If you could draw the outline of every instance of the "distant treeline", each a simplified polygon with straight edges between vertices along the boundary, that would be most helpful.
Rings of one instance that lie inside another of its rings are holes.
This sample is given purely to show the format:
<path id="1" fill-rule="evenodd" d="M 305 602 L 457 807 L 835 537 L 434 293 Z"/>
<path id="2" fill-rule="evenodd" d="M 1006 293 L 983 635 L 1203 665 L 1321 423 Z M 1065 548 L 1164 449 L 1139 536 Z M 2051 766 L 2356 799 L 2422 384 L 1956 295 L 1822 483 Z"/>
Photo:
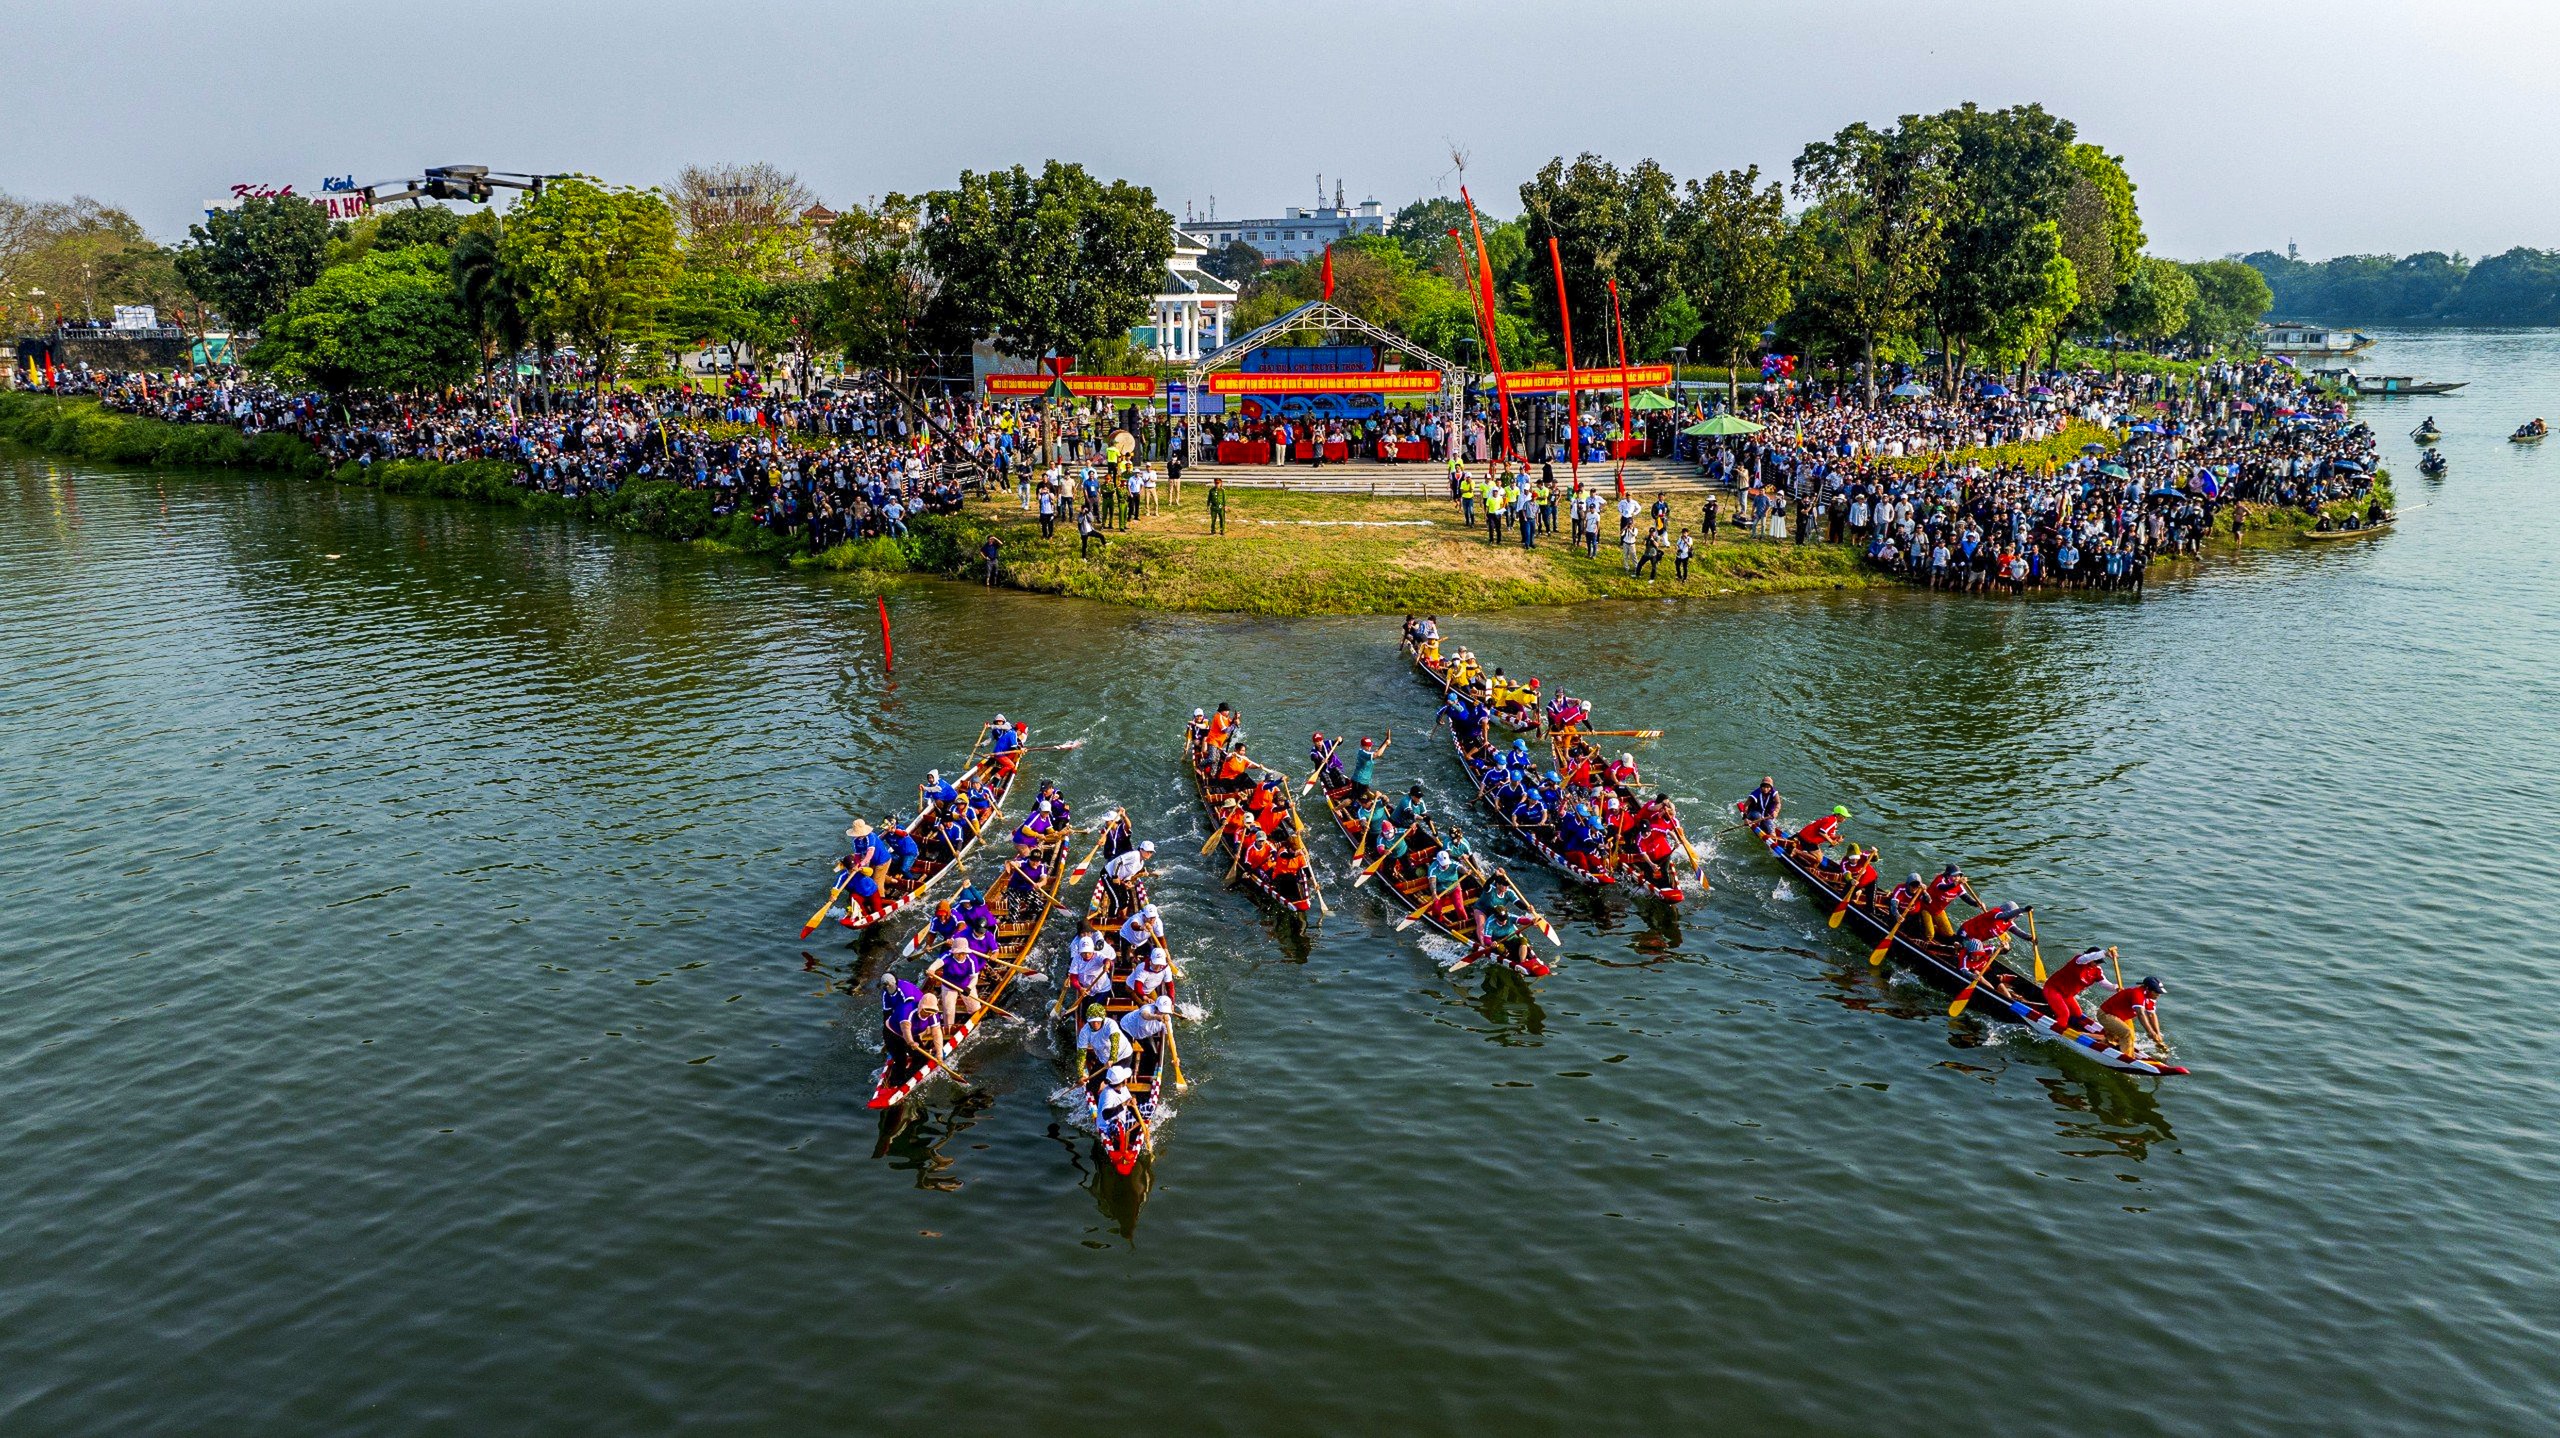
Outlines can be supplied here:
<path id="1" fill-rule="evenodd" d="M 2349 325 L 2417 324 L 2560 325 L 2560 252 L 2519 247 L 2475 263 L 2457 253 L 2427 252 L 2405 256 L 2357 255 L 2310 263 L 2268 250 L 2242 257 L 2268 280 L 2279 318 Z"/>

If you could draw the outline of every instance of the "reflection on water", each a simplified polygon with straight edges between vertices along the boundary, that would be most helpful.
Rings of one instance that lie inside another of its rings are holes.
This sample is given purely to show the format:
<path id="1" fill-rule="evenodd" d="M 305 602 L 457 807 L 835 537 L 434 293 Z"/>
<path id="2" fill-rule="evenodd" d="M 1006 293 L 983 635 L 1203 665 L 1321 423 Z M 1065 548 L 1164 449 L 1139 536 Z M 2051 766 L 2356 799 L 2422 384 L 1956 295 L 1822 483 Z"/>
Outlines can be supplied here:
<path id="1" fill-rule="evenodd" d="M 2013 1280 L 2083 1268 L 2095 1234 L 2145 1253 L 2106 1324 L 2110 1359 L 2147 1376 L 2134 1432 L 2512 1431 L 2560 1404 L 2549 1362 L 2560 1256 L 2512 1237 L 2542 1195 L 2530 1143 L 2560 1098 L 2536 1035 L 2409 979 L 2472 964 L 2462 914 L 2560 915 L 2560 881 L 2532 866 L 2484 869 L 2445 839 L 2560 807 L 2560 758 L 2529 720 L 2560 702 L 2560 579 L 2546 464 L 2457 413 L 2440 498 L 2354 553 L 2250 555 L 2156 582 L 2144 599 L 2006 603 L 1894 592 L 1470 615 L 1461 632 L 1487 660 L 1589 696 L 1611 726 L 1664 728 L 1639 757 L 1704 830 L 1763 772 L 1808 808 L 1844 802 L 1896 872 L 1960 859 L 1991 895 L 2034 901 L 2057 949 L 2109 940 L 2174 984 L 2162 1018 L 2197 1075 L 2135 1080 L 1977 1022 L 1866 961 L 1749 843 L 1705 835 L 1715 891 L 1672 910 L 1566 888 L 1471 821 L 1566 938 L 1551 979 L 1437 972 L 1431 947 L 1339 882 L 1323 933 L 1302 941 L 1184 845 L 1207 836 L 1174 742 L 1191 704 L 1229 698 L 1271 733 L 1419 731 L 1432 709 L 1383 621 L 1154 616 L 931 583 L 896 589 L 897 679 L 882 672 L 871 589 L 474 509 L 235 478 L 112 477 L 20 462 L 0 477 L 0 892 L 13 940 L 0 974 L 0 1110 L 13 1116 L 0 1365 L 49 1378 L 0 1397 L 8 1431 L 258 1431 L 411 1432 L 421 1411 L 474 1431 L 655 1430 L 712 1410 L 773 1431 L 885 1431 L 957 1392 L 986 1427 L 1125 1424 L 1100 1386 L 1056 1374 L 1107 1296 L 1113 1351 L 1145 1353 L 1149 1402 L 1236 1431 L 1848 1431 L 1919 1404 L 1940 1427 L 2040 1431 L 2088 1421 L 2068 1388 L 1989 1387 L 1896 1353 L 2039 1350 L 2088 1313 L 2085 1289 Z M 1203 1099 L 1129 1180 L 1047 1096 L 1061 1080 L 1044 1038 L 992 1037 L 966 1064 L 975 1089 L 872 1115 L 881 940 L 794 942 L 852 813 L 880 815 L 960 754 L 994 708 L 1086 747 L 1029 766 L 1155 835 L 1189 1004 L 1183 1052 Z M 2512 411 L 2560 380 L 2560 344 L 2503 389 L 2488 372 L 2527 341 L 2396 363 L 2481 380 L 2461 414 Z M 894 1383 L 847 1385 L 840 1340 L 851 1314 Z M 1446 751 L 1410 766 L 1449 799 L 1462 781 Z M 169 1363 L 132 1365 L 133 1333 L 164 1339 Z M 2005 1264 L 1965 1261 L 1974 1232 L 1997 1233 Z M 2390 1245 L 2305 1242 L 2334 1231 L 2392 1233 Z M 2391 884 L 2305 884 L 2346 864 Z"/>

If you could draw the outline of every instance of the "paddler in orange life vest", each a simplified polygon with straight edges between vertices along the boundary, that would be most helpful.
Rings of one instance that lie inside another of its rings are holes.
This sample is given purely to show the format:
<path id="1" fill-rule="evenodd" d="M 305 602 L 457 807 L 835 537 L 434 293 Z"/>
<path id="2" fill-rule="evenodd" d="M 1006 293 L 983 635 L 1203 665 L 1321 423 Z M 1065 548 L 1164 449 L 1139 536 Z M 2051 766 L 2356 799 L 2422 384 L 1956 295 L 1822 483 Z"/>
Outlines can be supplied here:
<path id="1" fill-rule="evenodd" d="M 1230 736 L 1234 734 L 1238 718 L 1227 703 L 1221 703 L 1216 713 L 1209 717 L 1205 734 L 1206 742 L 1212 746 L 1225 746 Z"/>
<path id="2" fill-rule="evenodd" d="M 1930 881 L 1921 899 L 1920 906 L 1924 920 L 1923 937 L 1935 941 L 1955 938 L 1957 926 L 1947 913 L 1953 903 L 1961 898 L 1978 910 L 1986 907 L 1974 894 L 1959 866 L 1951 863 L 1945 867 L 1940 876 Z"/>
<path id="3" fill-rule="evenodd" d="M 2055 972 L 2044 987 L 2043 994 L 2056 1024 L 2066 1032 L 2091 1027 L 2080 1005 L 2080 994 L 2104 979 L 2104 960 L 2116 955 L 2116 950 L 2110 946 L 2085 949 Z"/>
<path id="4" fill-rule="evenodd" d="M 1213 774 L 1213 782 L 1220 788 L 1230 790 L 1241 788 L 1249 781 L 1253 765 L 1246 755 L 1244 740 L 1238 736 Z"/>

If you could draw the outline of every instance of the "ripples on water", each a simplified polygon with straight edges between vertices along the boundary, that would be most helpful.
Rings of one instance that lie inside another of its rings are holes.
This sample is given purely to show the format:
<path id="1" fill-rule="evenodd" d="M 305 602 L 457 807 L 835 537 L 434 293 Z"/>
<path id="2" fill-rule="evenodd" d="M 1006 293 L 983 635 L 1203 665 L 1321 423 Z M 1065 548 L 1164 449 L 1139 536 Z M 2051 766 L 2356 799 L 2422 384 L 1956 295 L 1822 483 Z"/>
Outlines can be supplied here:
<path id="1" fill-rule="evenodd" d="M 2165 1019 L 2197 1076 L 2152 1087 L 1945 1017 L 1940 996 L 1876 971 L 1746 843 L 1716 845 L 1713 897 L 1670 918 L 1528 882 L 1567 940 L 1556 977 L 1453 976 L 1318 836 L 1336 913 L 1313 946 L 1289 946 L 1190 852 L 1205 833 L 1172 747 L 1190 705 L 1234 700 L 1271 753 L 1293 760 L 1308 729 L 1400 732 L 1388 766 L 1453 805 L 1464 786 L 1384 622 L 1157 617 L 928 584 L 896 592 L 898 673 L 881 673 L 869 593 L 463 508 L 234 481 L 93 475 L 19 461 L 0 484 L 0 897 L 14 918 L 0 981 L 0 1084 L 15 1198 L 0 1214 L 0 1430 L 165 1432 L 1014 1426 L 1116 1432 L 1138 1373 L 1151 1407 L 1207 1431 L 1872 1431 L 1881 1413 L 2014 1432 L 2079 1420 L 2074 1374 L 2111 1386 L 2095 1409 L 2129 1432 L 2537 1431 L 2554 1409 L 2548 1190 L 2551 1024 L 2476 972 L 2532 959 L 2560 909 L 2546 865 L 2473 863 L 2560 796 L 2547 730 L 2560 606 L 2537 464 L 2488 437 L 2510 421 L 2486 384 L 2449 439 L 2456 473 L 2378 545 L 2212 566 L 2143 600 L 1973 605 L 1925 595 L 1582 608 L 1451 620 L 1462 641 L 1671 734 L 1638 757 L 1702 818 L 1768 771 L 1801 807 L 1846 801 L 1896 869 L 1961 858 L 1990 894 L 2031 898 L 2058 950 L 2105 938 L 2173 982 Z M 1183 1035 L 1190 1088 L 1152 1176 L 1097 1175 L 1044 1038 L 991 1043 L 903 1127 L 864 1112 L 877 1038 L 862 951 L 793 943 L 846 813 L 879 814 L 962 751 L 991 706 L 1086 748 L 1032 760 L 1091 816 L 1125 803 L 1173 870 L 1159 891 L 1206 1019 Z"/>

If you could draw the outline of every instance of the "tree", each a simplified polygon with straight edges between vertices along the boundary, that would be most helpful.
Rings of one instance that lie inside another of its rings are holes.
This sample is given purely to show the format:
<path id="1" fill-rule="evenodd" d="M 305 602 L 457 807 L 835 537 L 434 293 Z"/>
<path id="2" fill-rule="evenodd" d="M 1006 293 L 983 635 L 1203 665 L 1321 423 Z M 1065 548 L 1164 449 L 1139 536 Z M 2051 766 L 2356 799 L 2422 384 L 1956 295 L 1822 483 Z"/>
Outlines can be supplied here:
<path id="1" fill-rule="evenodd" d="M 620 372 L 623 347 L 652 339 L 676 276 L 676 235 L 672 212 L 657 191 L 606 186 L 574 176 L 551 181 L 510 210 L 498 246 L 499 259 L 520 285 L 526 317 L 537 335 L 557 335 L 578 342 L 595 363 L 600 380 Z"/>
<path id="2" fill-rule="evenodd" d="M 508 267 L 500 252 L 494 218 L 484 212 L 465 225 L 449 254 L 449 277 L 459 307 L 478 342 L 484 361 L 493 354 L 512 358 L 532 336 L 527 300 L 520 277 Z M 549 339 L 546 331 L 543 345 L 547 356 Z"/>
<path id="3" fill-rule="evenodd" d="M 1219 278 L 1241 286 L 1258 278 L 1265 266 L 1265 257 L 1259 249 L 1238 239 L 1211 251 L 1200 263 L 1200 269 Z"/>
<path id="4" fill-rule="evenodd" d="M 2116 335 L 2140 344 L 2155 344 L 2181 332 L 2197 299 L 2197 286 L 2184 267 L 2176 262 L 2144 255 L 2137 260 L 2105 316 L 2106 326 Z"/>
<path id="5" fill-rule="evenodd" d="M 189 243 L 179 250 L 175 266 L 188 287 L 224 314 L 236 328 L 253 328 L 282 311 L 295 292 L 320 277 L 331 229 L 322 208 L 306 200 L 289 197 L 247 197 L 234 209 L 215 211 L 189 229 Z"/>
<path id="6" fill-rule="evenodd" d="M 2447 318 L 2475 324 L 2546 325 L 2560 322 L 2560 252 L 2519 247 L 2481 261 L 2470 270 L 2448 310 Z"/>
<path id="7" fill-rule="evenodd" d="M 1442 196 L 1418 199 L 1403 206 L 1392 216 L 1386 228 L 1387 235 L 1403 244 L 1410 250 L 1418 246 L 1425 248 L 1447 242 L 1447 232 L 1452 229 L 1465 230 L 1468 224 L 1467 212 L 1460 201 Z"/>
<path id="8" fill-rule="evenodd" d="M 955 188 L 927 195 L 922 236 L 923 253 L 942 283 L 937 299 L 952 323 L 1017 358 L 1069 353 L 1121 336 L 1146 321 L 1152 296 L 1170 281 L 1164 270 L 1173 250 L 1172 221 L 1156 204 L 1151 190 L 1119 180 L 1105 186 L 1078 165 L 1051 160 L 1036 178 L 1020 166 L 983 175 L 964 171 Z"/>
<path id="9" fill-rule="evenodd" d="M 2201 346 L 2238 347 L 2248 343 L 2256 325 L 2272 307 L 2273 295 L 2264 278 L 2255 269 L 2236 259 L 2220 259 L 2185 266 L 2186 271 L 2196 287 L 2196 298 L 2189 308 L 2184 329 L 2186 337 Z"/>
<path id="10" fill-rule="evenodd" d="M 857 207 L 834 220 L 826 235 L 832 274 L 824 283 L 817 331 L 853 363 L 901 373 L 914 368 L 919 358 L 946 355 L 966 348 L 968 336 L 939 301 L 940 281 L 925 256 L 922 240 L 923 200 L 893 193 L 873 207 Z"/>
<path id="11" fill-rule="evenodd" d="M 2079 299 L 2069 319 L 2074 327 L 2085 332 L 2103 329 L 2107 312 L 2141 260 L 2145 238 L 2134 199 L 2134 187 L 2120 160 L 2092 145 L 2080 143 L 2070 149 L 2072 171 L 2059 216 L 2062 254 L 2072 263 Z"/>
<path id="12" fill-rule="evenodd" d="M 1791 297 L 1788 248 L 1789 229 L 1783 189 L 1775 182 L 1761 188 L 1759 170 L 1755 166 L 1689 182 L 1679 226 L 1681 287 L 1695 318 L 1694 340 L 1706 355 L 1723 355 L 1728 372 L 1728 396 L 1733 396 L 1741 354 L 1787 310 Z"/>
<path id="13" fill-rule="evenodd" d="M 1921 300 L 1937 283 L 1951 143 L 1940 126 L 1909 116 L 1897 128 L 1879 132 L 1861 121 L 1805 148 L 1793 165 L 1794 189 L 1811 206 L 1796 231 L 1795 287 L 1811 328 L 1855 338 L 1862 352 L 1867 402 L 1876 400 L 1876 355 L 1879 339 L 1907 331 Z"/>
<path id="14" fill-rule="evenodd" d="M 0 306 L 9 306 L 6 321 L 42 325 L 55 313 L 101 319 L 119 304 L 155 305 L 164 311 L 176 311 L 192 297 L 175 270 L 173 254 L 151 242 L 128 212 L 83 195 L 66 202 L 28 201 L 0 193 Z"/>
<path id="15" fill-rule="evenodd" d="M 1942 345 L 1945 380 L 1952 387 L 1974 346 L 2005 347 L 2026 331 L 2050 304 L 2057 283 L 2051 262 L 2062 254 L 2058 218 L 2074 175 L 2072 126 L 2033 104 L 1989 112 L 1969 103 L 1929 119 L 1946 137 L 1949 157 L 1942 253 L 1937 278 L 1921 304 Z"/>
<path id="16" fill-rule="evenodd" d="M 1453 230 L 1465 232 L 1469 222 L 1463 203 L 1443 196 L 1412 201 L 1398 210 L 1386 226 L 1386 236 L 1395 240 L 1421 265 L 1438 269 L 1454 262 L 1458 248 L 1449 233 Z"/>
<path id="17" fill-rule="evenodd" d="M 424 245 L 449 249 L 458 239 L 462 229 L 461 217 L 437 204 L 389 210 L 379 214 L 374 239 L 376 247 L 388 250 Z"/>
<path id="18" fill-rule="evenodd" d="M 1556 239 L 1573 314 L 1580 318 L 1574 363 L 1614 362 L 1608 282 L 1615 279 L 1625 328 L 1630 334 L 1649 334 L 1657 312 L 1678 290 L 1679 249 L 1672 233 L 1680 202 L 1675 180 L 1655 162 L 1646 159 L 1625 172 L 1587 153 L 1568 167 L 1558 156 L 1520 188 L 1530 249 L 1525 274 L 1531 313 L 1540 327 L 1562 340 L 1549 238 Z"/>
<path id="19" fill-rule="evenodd" d="M 470 374 L 477 356 L 470 325 L 451 289 L 447 254 L 432 245 L 375 250 L 355 261 L 331 269 L 299 291 L 268 324 L 249 361 L 288 380 L 312 384 L 337 395 L 355 389 L 397 391 L 425 389 L 454 382 Z"/>
<path id="20" fill-rule="evenodd" d="M 725 343 L 746 351 L 750 363 L 755 353 L 785 342 L 786 332 L 766 307 L 768 285 L 738 270 L 689 264 L 677 270 L 660 327 L 665 340 L 685 348 Z"/>
<path id="21" fill-rule="evenodd" d="M 769 163 L 688 166 L 680 171 L 669 196 L 688 263 L 707 270 L 731 270 L 768 283 L 794 277 L 818 278 L 825 270 L 824 246 L 803 215 L 817 205 L 816 195 L 795 176 Z"/>

